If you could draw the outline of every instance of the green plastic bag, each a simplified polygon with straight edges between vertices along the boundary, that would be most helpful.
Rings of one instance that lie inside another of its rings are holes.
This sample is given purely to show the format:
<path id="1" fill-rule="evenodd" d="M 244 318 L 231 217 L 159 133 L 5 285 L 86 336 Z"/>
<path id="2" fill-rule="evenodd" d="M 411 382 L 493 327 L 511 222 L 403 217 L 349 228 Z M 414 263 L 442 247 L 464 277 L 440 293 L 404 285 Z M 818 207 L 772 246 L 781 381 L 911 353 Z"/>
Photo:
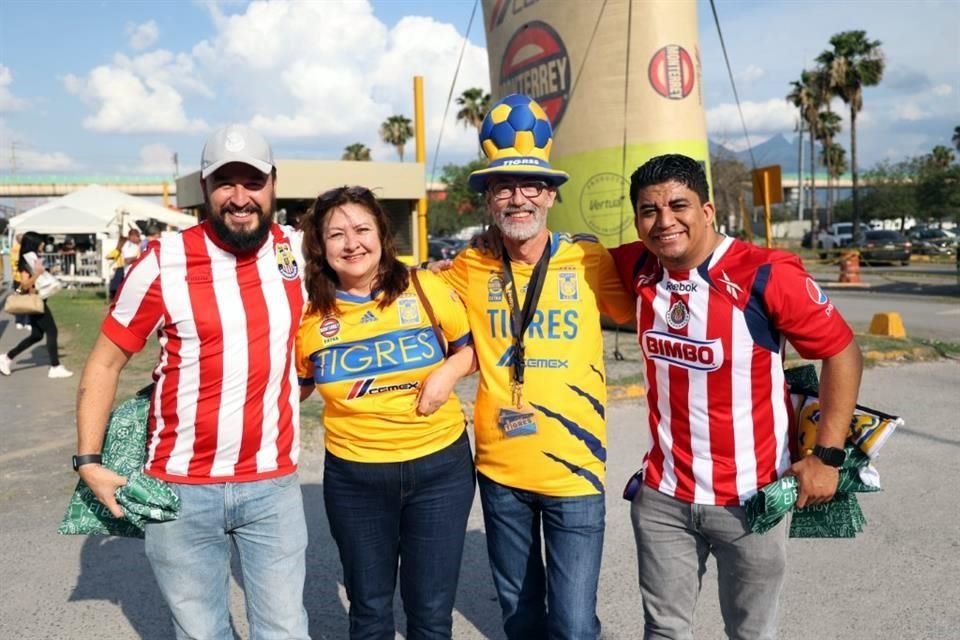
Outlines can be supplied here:
<path id="1" fill-rule="evenodd" d="M 764 533 L 779 523 L 788 512 L 793 511 L 789 537 L 798 538 L 821 537 L 853 537 L 862 530 L 866 520 L 853 492 L 876 492 L 881 488 L 861 478 L 861 470 L 869 465 L 870 459 L 856 447 L 846 446 L 846 459 L 839 472 L 839 481 L 836 495 L 829 503 L 802 508 L 795 508 L 797 497 L 797 479 L 792 476 L 786 476 L 766 486 L 746 502 L 744 506 L 751 530 L 756 533 Z"/>
<path id="2" fill-rule="evenodd" d="M 115 518 L 82 481 L 78 482 L 58 531 L 62 535 L 85 535 L 94 534 L 143 538 L 143 526 L 146 521 L 163 521 L 175 519 L 179 513 L 179 498 L 168 484 L 142 473 L 146 455 L 146 442 L 148 415 L 153 386 L 150 385 L 119 405 L 110 416 L 102 452 L 102 465 L 127 478 L 127 484 L 117 490 L 116 496 L 126 518 Z"/>
<path id="3" fill-rule="evenodd" d="M 833 499 L 828 503 L 796 509 L 797 482 L 795 477 L 785 476 L 766 486 L 744 504 L 748 522 L 753 533 L 764 533 L 780 522 L 787 513 L 792 512 L 789 536 L 793 538 L 851 538 L 862 531 L 866 520 L 854 493 L 880 491 L 879 474 L 871 463 L 895 429 L 904 424 L 901 418 L 856 405 L 845 449 L 846 459 L 840 470 L 837 491 Z M 798 449 L 812 449 L 819 420 L 819 384 L 815 367 L 810 364 L 785 370 L 785 378 L 790 392 L 798 423 Z"/>

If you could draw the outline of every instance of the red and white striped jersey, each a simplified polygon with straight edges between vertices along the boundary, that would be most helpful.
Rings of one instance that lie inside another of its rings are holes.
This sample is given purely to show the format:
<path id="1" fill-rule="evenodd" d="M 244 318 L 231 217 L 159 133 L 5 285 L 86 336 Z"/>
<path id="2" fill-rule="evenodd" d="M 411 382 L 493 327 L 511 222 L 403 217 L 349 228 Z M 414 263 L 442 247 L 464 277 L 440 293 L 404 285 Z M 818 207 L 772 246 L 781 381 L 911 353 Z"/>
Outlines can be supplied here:
<path id="1" fill-rule="evenodd" d="M 791 464 L 791 450 L 796 447 L 795 426 L 784 379 L 782 362 L 785 339 L 806 359 L 822 359 L 837 354 L 853 340 L 851 329 L 794 254 L 761 248 L 727 237 L 710 257 L 694 271 L 668 271 L 639 242 L 612 251 L 622 277 L 637 293 L 638 338 L 644 355 L 651 444 L 644 458 L 644 481 L 650 486 L 685 502 L 725 506 L 742 504 L 762 487 L 782 476 Z"/>
<path id="2" fill-rule="evenodd" d="M 126 278 L 102 327 L 104 335 L 127 352 L 140 351 L 151 333 L 157 330 L 161 351 L 153 375 L 156 385 L 152 401 L 148 428 L 146 473 L 155 477 L 180 483 L 212 483 L 259 480 L 295 472 L 299 453 L 299 390 L 292 361 L 294 342 L 305 302 L 300 234 L 291 228 L 273 225 L 266 243 L 254 253 L 238 256 L 225 249 L 205 222 L 180 234 L 151 243 Z"/>

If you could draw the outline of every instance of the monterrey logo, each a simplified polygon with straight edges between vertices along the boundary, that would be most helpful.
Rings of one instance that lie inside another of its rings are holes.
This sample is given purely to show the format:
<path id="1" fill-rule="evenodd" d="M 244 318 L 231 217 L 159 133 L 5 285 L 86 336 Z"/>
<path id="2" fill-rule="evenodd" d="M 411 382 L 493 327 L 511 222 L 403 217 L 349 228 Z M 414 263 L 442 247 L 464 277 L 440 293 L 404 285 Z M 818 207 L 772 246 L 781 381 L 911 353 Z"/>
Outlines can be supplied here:
<path id="1" fill-rule="evenodd" d="M 651 59 L 648 68 L 648 77 L 655 91 L 664 97 L 675 100 L 686 98 L 692 91 L 695 79 L 695 69 L 690 55 L 684 48 L 678 45 L 667 45 L 656 52 Z"/>
<path id="2" fill-rule="evenodd" d="M 533 98 L 542 106 L 554 128 L 558 126 L 565 111 L 569 98 L 571 71 L 567 50 L 557 32 L 549 25 L 541 21 L 531 21 L 520 28 L 510 39 L 503 54 L 500 71 L 499 95 L 503 96 L 513 93 L 523 93 Z"/>
<path id="3" fill-rule="evenodd" d="M 808 277 L 806 280 L 806 290 L 810 298 L 818 305 L 822 305 L 828 302 L 828 297 L 820 288 L 813 279 Z"/>
<path id="4" fill-rule="evenodd" d="M 700 341 L 681 336 L 655 331 L 645 331 L 641 343 L 646 358 L 662 361 L 689 369 L 700 371 L 714 371 L 720 368 L 723 360 L 723 347 L 720 340 Z"/>

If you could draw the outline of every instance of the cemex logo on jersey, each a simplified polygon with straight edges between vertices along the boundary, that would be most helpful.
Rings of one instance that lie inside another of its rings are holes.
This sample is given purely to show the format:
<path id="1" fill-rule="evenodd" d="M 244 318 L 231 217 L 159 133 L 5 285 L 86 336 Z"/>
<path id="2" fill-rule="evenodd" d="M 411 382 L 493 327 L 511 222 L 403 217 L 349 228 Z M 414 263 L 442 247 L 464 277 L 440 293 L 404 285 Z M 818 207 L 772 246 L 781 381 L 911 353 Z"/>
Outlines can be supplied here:
<path id="1" fill-rule="evenodd" d="M 417 390 L 420 383 L 415 381 L 374 387 L 375 378 L 360 379 L 356 381 L 347 394 L 346 399 L 350 400 L 360 398 L 364 396 L 400 391 Z"/>
<path id="2" fill-rule="evenodd" d="M 721 341 L 717 339 L 706 341 L 695 340 L 682 336 L 652 330 L 644 332 L 641 341 L 642 348 L 646 358 L 662 361 L 689 369 L 709 372 L 719 369 L 723 361 L 723 347 Z"/>

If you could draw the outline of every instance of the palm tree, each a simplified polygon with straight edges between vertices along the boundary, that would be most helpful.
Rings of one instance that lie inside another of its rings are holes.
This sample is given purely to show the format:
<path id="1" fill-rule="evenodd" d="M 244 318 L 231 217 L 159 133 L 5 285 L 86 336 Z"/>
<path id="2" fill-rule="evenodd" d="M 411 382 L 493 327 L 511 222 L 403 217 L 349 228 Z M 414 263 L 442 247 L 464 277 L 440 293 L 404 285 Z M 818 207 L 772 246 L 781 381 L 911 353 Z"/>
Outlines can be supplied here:
<path id="1" fill-rule="evenodd" d="M 460 108 L 456 115 L 456 120 L 464 125 L 464 127 L 473 127 L 477 129 L 478 134 L 491 102 L 491 95 L 478 88 L 468 88 L 457 99 L 457 104 Z M 482 147 L 478 147 L 480 156 L 483 156 Z"/>
<path id="2" fill-rule="evenodd" d="M 863 99 L 862 94 L 864 87 L 877 85 L 881 80 L 885 65 L 880 41 L 870 41 L 862 29 L 835 34 L 830 40 L 833 49 L 822 52 L 817 59 L 829 76 L 830 93 L 841 98 L 850 107 L 850 122 L 851 142 L 850 146 L 853 202 L 852 221 L 852 232 L 855 238 L 859 231 L 860 216 L 859 203 L 856 136 L 856 115 L 862 108 Z"/>
<path id="3" fill-rule="evenodd" d="M 956 149 L 960 152 L 960 126 L 956 126 L 952 137 L 952 141 Z"/>
<path id="4" fill-rule="evenodd" d="M 403 162 L 404 156 L 404 148 L 406 143 L 414 134 L 411 120 L 402 115 L 393 115 L 386 119 L 382 124 L 379 131 L 379 135 L 384 142 L 395 147 L 398 153 L 401 162 Z"/>
<path id="5" fill-rule="evenodd" d="M 824 144 L 822 151 L 822 160 L 827 169 L 828 179 L 836 182 L 848 168 L 845 157 L 846 151 L 842 146 L 833 142 Z M 828 194 L 827 225 L 832 224 L 832 208 L 833 194 L 832 189 Z"/>
<path id="6" fill-rule="evenodd" d="M 361 143 L 354 143 L 345 147 L 342 157 L 342 160 L 349 161 L 371 161 L 371 150 L 365 145 Z"/>
<path id="7" fill-rule="evenodd" d="M 831 182 L 837 179 L 843 172 L 837 172 L 830 162 L 837 157 L 837 150 L 827 151 L 832 147 L 836 146 L 839 150 L 841 159 L 846 151 L 834 143 L 834 138 L 841 130 L 841 119 L 839 115 L 829 110 L 829 103 L 827 103 L 827 110 L 818 113 L 818 130 L 822 147 L 821 157 L 826 168 L 828 177 L 827 208 L 826 224 L 829 226 L 832 222 L 832 209 L 835 195 L 834 190 L 831 186 Z"/>
<path id="8" fill-rule="evenodd" d="M 930 166 L 934 168 L 943 170 L 949 168 L 954 160 L 954 154 L 950 149 L 942 145 L 938 145 L 933 148 L 931 153 L 928 157 Z"/>
<path id="9" fill-rule="evenodd" d="M 484 93 L 482 89 L 478 88 L 468 88 L 456 100 L 457 104 L 460 108 L 456 115 L 456 120 L 464 125 L 464 127 L 473 127 L 479 130 L 490 105 L 491 97 L 490 93 Z"/>
<path id="10" fill-rule="evenodd" d="M 825 96 L 822 90 L 823 82 L 822 76 L 818 72 L 804 70 L 801 74 L 800 80 L 791 82 L 792 89 L 786 97 L 788 101 L 799 109 L 801 117 L 807 125 L 810 142 L 811 213 L 811 232 L 815 234 L 817 226 L 816 201 L 816 141 L 819 136 L 818 129 L 819 122 L 818 113 L 825 101 Z"/>

